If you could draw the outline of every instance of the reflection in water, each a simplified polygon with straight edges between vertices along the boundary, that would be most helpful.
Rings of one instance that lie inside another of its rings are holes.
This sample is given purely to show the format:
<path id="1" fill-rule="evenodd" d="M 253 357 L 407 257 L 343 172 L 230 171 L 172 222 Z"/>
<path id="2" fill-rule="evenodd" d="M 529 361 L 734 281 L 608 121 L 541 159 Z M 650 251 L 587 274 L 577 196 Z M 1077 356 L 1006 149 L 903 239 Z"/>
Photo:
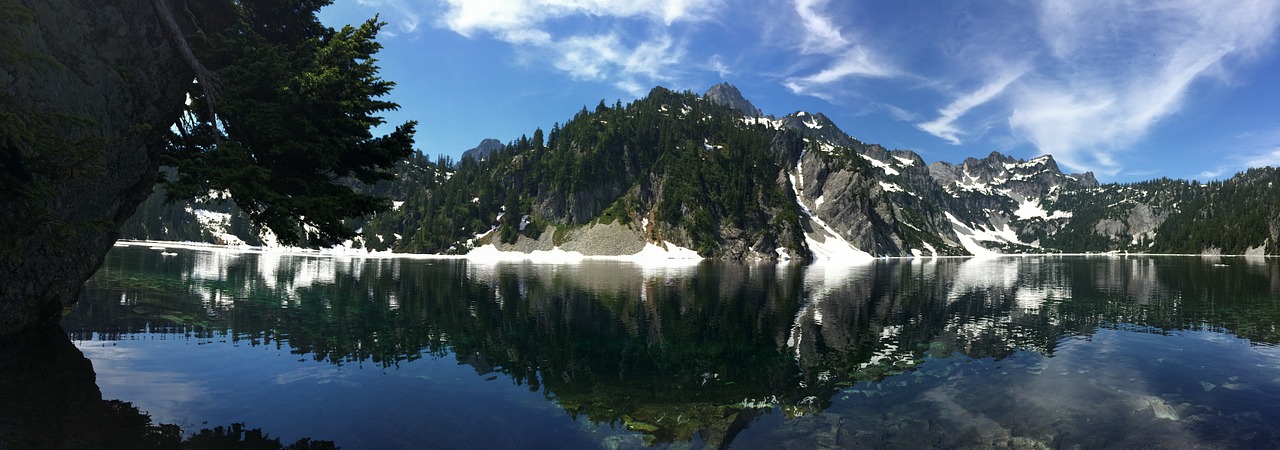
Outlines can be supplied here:
<path id="1" fill-rule="evenodd" d="M 104 400 L 96 383 L 92 365 L 59 328 L 46 328 L 0 337 L 0 406 L 0 449 L 128 449 L 134 450 L 183 448 L 194 449 L 285 449 L 280 440 L 271 438 L 258 429 L 245 429 L 243 424 L 203 429 L 185 437 L 180 426 L 169 424 L 153 424 L 150 417 L 128 402 L 117 400 Z M 287 447 L 294 450 L 336 448 L 330 441 L 313 441 L 303 438 Z"/>
<path id="2" fill-rule="evenodd" d="M 361 259 L 187 251 L 167 257 L 143 248 L 116 248 L 87 288 L 82 302 L 64 322 L 74 340 L 107 342 L 132 336 L 176 336 L 208 343 L 284 348 L 307 359 L 338 364 L 367 363 L 392 370 L 420 359 L 454 358 L 483 377 L 501 376 L 542 396 L 572 416 L 632 431 L 609 435 L 606 446 L 691 442 L 715 446 L 876 446 L 1107 445 L 1159 432 L 1216 445 L 1277 445 L 1277 406 L 1280 379 L 1259 375 L 1247 383 L 1240 378 L 1276 368 L 1278 267 L 1275 260 L 1120 257 L 1059 258 L 1043 257 L 882 261 L 862 266 L 707 263 L 671 268 L 644 268 L 621 262 L 587 262 L 569 265 L 513 263 L 479 265 L 460 260 Z M 1229 393 L 1249 391 L 1253 403 L 1238 405 Z M 1229 367 L 1233 373 L 1210 374 L 1205 364 Z M 1241 433 L 1217 436 L 1210 429 L 1230 429 Z"/>

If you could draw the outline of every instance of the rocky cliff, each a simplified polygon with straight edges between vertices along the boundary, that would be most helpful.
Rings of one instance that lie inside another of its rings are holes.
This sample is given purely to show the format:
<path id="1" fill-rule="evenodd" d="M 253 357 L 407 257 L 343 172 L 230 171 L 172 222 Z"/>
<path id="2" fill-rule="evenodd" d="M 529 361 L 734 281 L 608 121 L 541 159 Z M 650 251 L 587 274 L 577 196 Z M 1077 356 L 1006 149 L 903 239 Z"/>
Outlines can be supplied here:
<path id="1" fill-rule="evenodd" d="M 726 106 L 737 111 L 747 117 L 763 117 L 763 112 L 743 96 L 739 89 L 735 86 L 726 82 L 713 86 L 704 94 L 704 98 L 714 103 Z"/>
<path id="2" fill-rule="evenodd" d="M 16 44 L 0 55 L 0 124 L 4 170 L 0 172 L 0 210 L 7 211 L 0 219 L 0 272 L 0 335 L 59 317 L 63 308 L 75 301 L 84 281 L 94 272 L 117 237 L 113 232 L 148 194 L 156 179 L 159 132 L 167 129 L 183 108 L 184 95 L 193 75 L 169 41 L 152 5 L 165 2 L 115 2 L 91 0 L 2 0 Z"/>

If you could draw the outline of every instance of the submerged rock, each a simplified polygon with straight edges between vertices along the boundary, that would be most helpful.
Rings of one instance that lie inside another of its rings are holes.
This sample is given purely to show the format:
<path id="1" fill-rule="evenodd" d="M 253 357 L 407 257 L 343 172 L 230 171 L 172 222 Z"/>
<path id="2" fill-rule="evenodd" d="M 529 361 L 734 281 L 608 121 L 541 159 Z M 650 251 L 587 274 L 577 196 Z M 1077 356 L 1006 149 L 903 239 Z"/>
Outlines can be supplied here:
<path id="1" fill-rule="evenodd" d="M 1148 396 L 1142 399 L 1152 410 L 1156 418 L 1175 421 L 1179 420 L 1179 415 L 1173 407 L 1163 400 L 1156 397 Z"/>

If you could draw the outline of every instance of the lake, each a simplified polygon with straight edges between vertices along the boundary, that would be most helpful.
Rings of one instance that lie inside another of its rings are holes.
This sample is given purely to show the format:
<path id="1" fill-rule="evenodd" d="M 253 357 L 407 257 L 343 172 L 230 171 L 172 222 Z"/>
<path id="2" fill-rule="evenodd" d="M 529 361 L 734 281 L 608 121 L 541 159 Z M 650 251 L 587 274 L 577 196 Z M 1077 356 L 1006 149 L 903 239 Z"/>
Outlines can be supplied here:
<path id="1" fill-rule="evenodd" d="M 930 447 L 1103 448 L 1280 447 L 1280 260 L 1263 258 L 1144 256 L 1029 256 L 979 259 L 887 260 L 852 266 L 713 262 L 657 267 L 608 260 L 563 264 L 507 263 L 484 264 L 458 259 L 360 258 L 134 246 L 115 247 L 62 324 L 75 347 L 56 350 L 73 373 L 78 352 L 92 362 L 91 373 L 66 376 L 95 386 L 114 409 L 130 405 L 168 433 L 186 436 L 237 423 L 290 443 L 303 438 L 330 441 L 342 448 L 767 448 Z"/>

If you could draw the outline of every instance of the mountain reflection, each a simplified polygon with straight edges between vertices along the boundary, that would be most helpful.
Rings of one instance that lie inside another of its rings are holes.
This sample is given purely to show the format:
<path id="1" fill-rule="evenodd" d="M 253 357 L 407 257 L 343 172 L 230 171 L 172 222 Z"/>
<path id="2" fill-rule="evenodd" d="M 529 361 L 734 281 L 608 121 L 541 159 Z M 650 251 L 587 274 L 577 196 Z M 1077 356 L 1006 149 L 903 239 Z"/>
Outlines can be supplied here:
<path id="1" fill-rule="evenodd" d="M 1096 329 L 1119 327 L 1159 333 L 1189 329 L 1224 330 L 1258 344 L 1275 345 L 1280 311 L 1274 301 L 1280 285 L 1277 262 L 1271 259 L 1103 256 L 1084 258 L 1032 257 L 938 260 L 890 260 L 862 266 L 744 264 L 707 262 L 696 265 L 658 268 L 603 261 L 564 265 L 520 263 L 477 264 L 459 260 L 372 259 L 182 250 L 171 256 L 141 247 L 115 248 L 64 325 L 73 339 L 114 339 L 133 332 L 165 333 L 196 338 L 222 336 L 256 345 L 288 345 L 296 353 L 337 364 L 372 362 L 387 367 L 424 357 L 453 357 L 484 375 L 500 374 L 543 394 L 571 414 L 644 432 L 648 443 L 700 439 L 713 447 L 728 443 L 756 417 L 778 407 L 790 417 L 821 411 L 840 388 L 906 371 L 925 360 L 956 355 L 1002 359 L 1024 349 L 1051 356 L 1064 335 L 1090 336 Z"/>

